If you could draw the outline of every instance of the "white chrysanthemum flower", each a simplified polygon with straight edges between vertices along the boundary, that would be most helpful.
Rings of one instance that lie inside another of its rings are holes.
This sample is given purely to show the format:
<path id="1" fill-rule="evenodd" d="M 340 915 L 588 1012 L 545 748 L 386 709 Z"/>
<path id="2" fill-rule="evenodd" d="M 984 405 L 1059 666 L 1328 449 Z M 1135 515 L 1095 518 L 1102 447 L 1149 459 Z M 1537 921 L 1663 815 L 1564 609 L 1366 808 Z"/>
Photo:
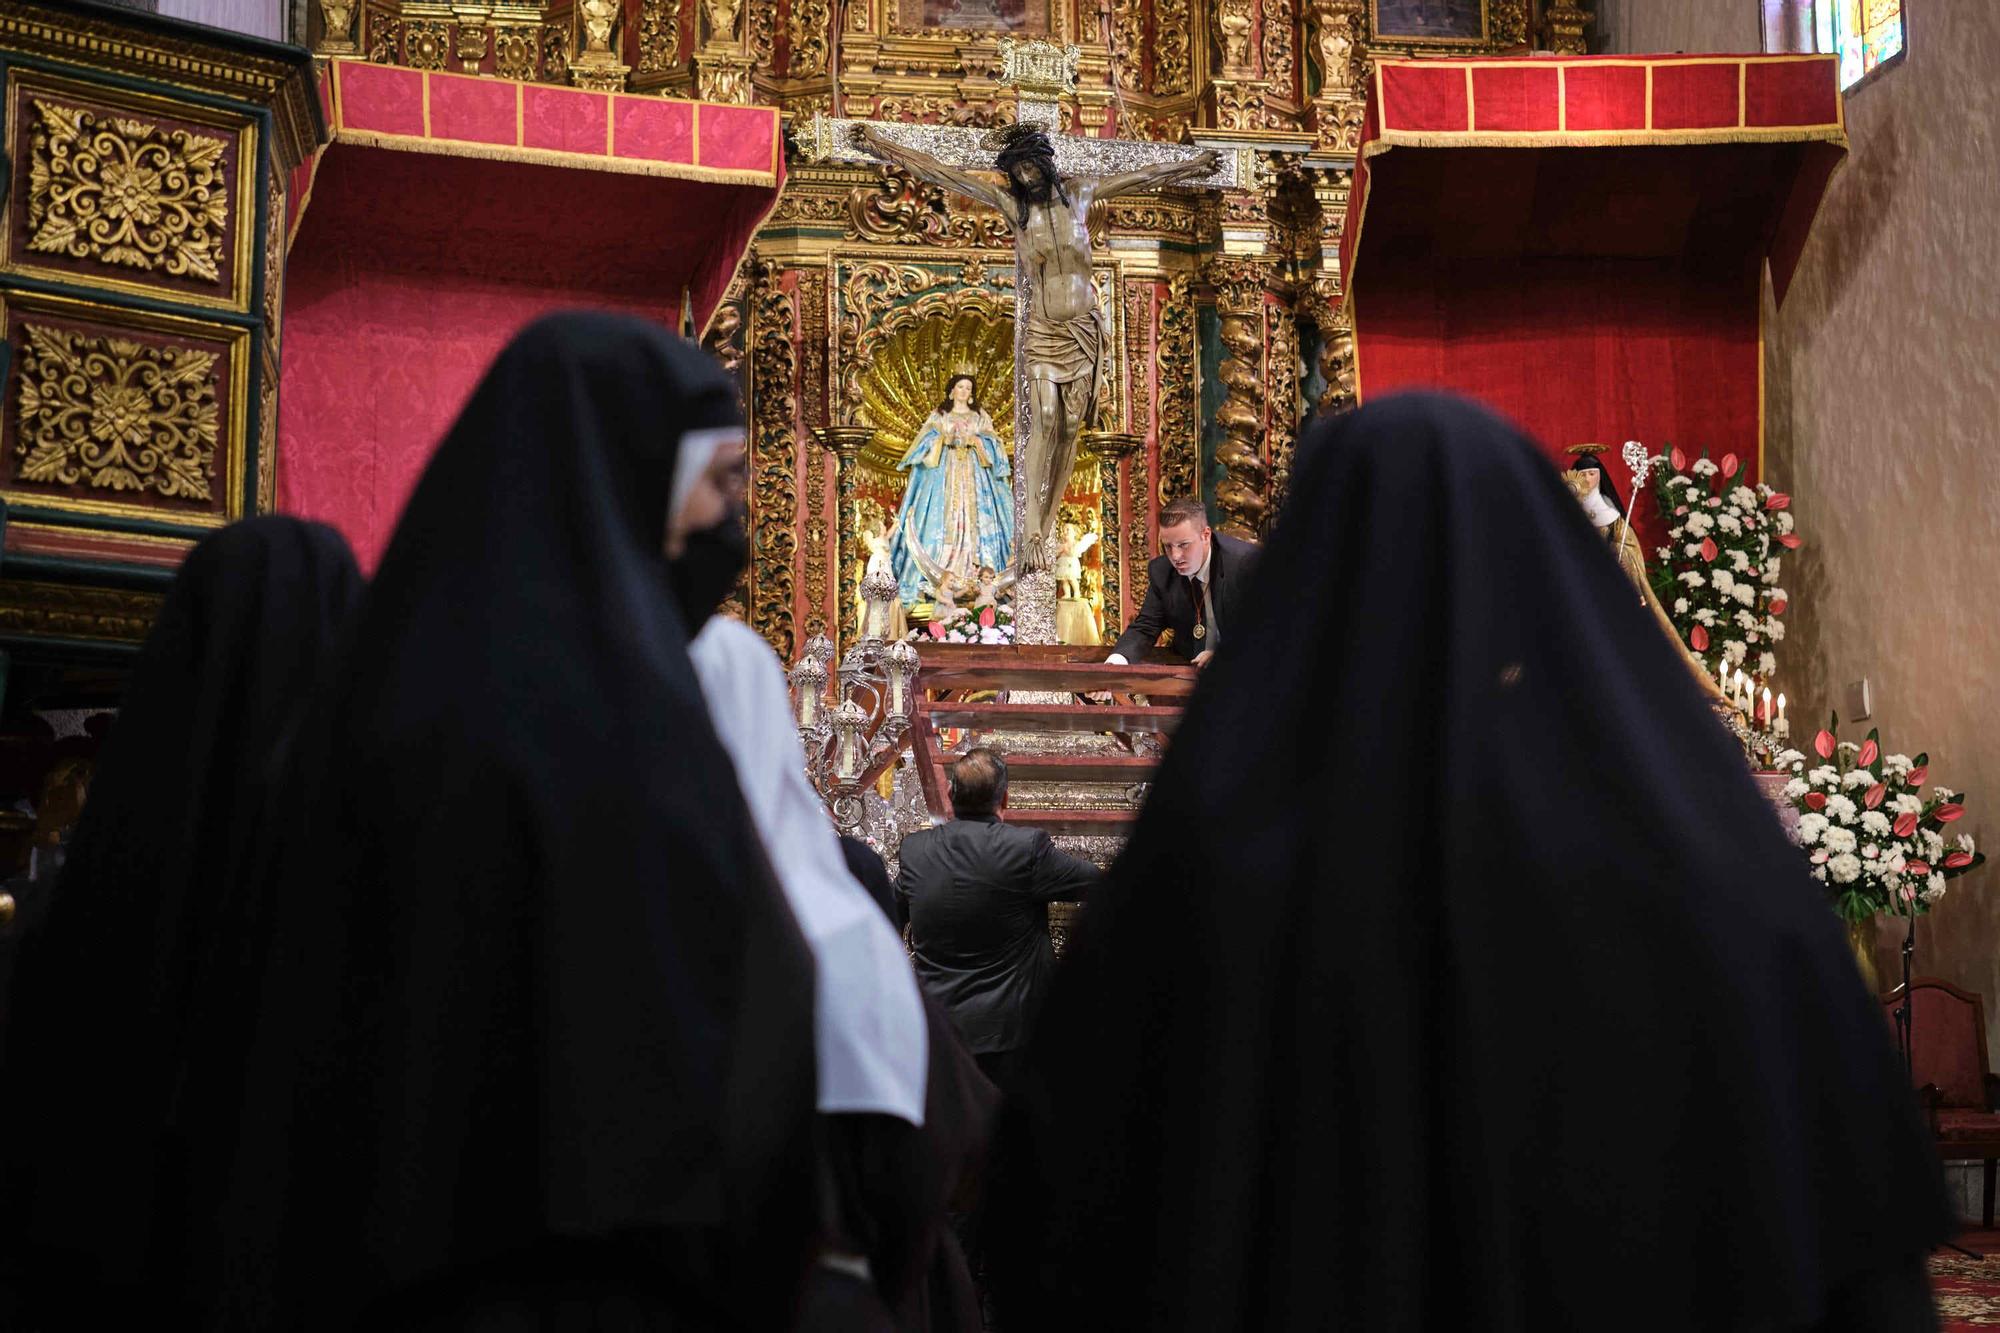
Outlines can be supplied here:
<path id="1" fill-rule="evenodd" d="M 1738 602 L 1746 606 L 1754 605 L 1756 600 L 1755 586 L 1747 583 L 1738 583 L 1733 594 Z"/>
<path id="2" fill-rule="evenodd" d="M 1716 475 L 1719 471 L 1718 465 L 1704 456 L 1695 460 L 1688 470 L 1696 476 L 1705 477 Z"/>
<path id="3" fill-rule="evenodd" d="M 1736 640 L 1730 640 L 1725 643 L 1724 652 L 1728 661 L 1734 665 L 1741 666 L 1747 655 L 1747 649 L 1745 644 Z"/>
<path id="4" fill-rule="evenodd" d="M 1674 613 L 1677 615 L 1684 615 L 1689 611 L 1690 603 L 1686 597 L 1675 598 L 1674 607 Z"/>
<path id="5" fill-rule="evenodd" d="M 1852 800 L 1842 794 L 1829 795 L 1825 812 L 1831 820 L 1843 825 L 1853 824 L 1859 809 Z"/>
<path id="6" fill-rule="evenodd" d="M 1969 834 L 1959 834 L 1956 839 L 1959 850 L 1969 854 L 1977 853 L 1973 837 Z"/>
<path id="7" fill-rule="evenodd" d="M 1688 478 L 1682 475 L 1676 474 L 1668 479 L 1667 484 L 1670 488 L 1685 487 L 1692 484 Z"/>
<path id="8" fill-rule="evenodd" d="M 1810 789 L 1808 784 L 1802 778 L 1793 778 L 1784 785 L 1782 793 L 1787 800 L 1796 801 L 1804 796 Z"/>
<path id="9" fill-rule="evenodd" d="M 1945 896 L 1946 890 L 1941 875 L 1932 875 L 1929 887 L 1923 891 L 1922 896 L 1927 903 L 1935 903 Z"/>
<path id="10" fill-rule="evenodd" d="M 1746 510 L 1757 508 L 1759 504 L 1757 497 L 1748 486 L 1738 485 L 1729 492 L 1729 499 L 1731 504 Z"/>
<path id="11" fill-rule="evenodd" d="M 1839 779 L 1839 770 L 1832 764 L 1822 764 L 1812 770 L 1808 777 L 1816 785 L 1822 785 L 1837 784 Z"/>
<path id="12" fill-rule="evenodd" d="M 1749 554 L 1739 549 L 1732 549 L 1727 553 L 1733 570 L 1736 574 L 1748 576 L 1751 568 Z"/>
<path id="13" fill-rule="evenodd" d="M 1890 797 L 1887 804 L 1896 814 L 1921 814 L 1924 803 L 1917 795 L 1905 793 Z"/>
<path id="14" fill-rule="evenodd" d="M 1732 622 L 1744 630 L 1753 632 L 1762 625 L 1760 619 L 1750 611 L 1738 609 L 1732 616 Z"/>
<path id="15" fill-rule="evenodd" d="M 1712 628 L 1716 622 L 1716 612 L 1708 608 L 1702 608 L 1694 611 L 1694 619 L 1701 625 Z"/>
<path id="16" fill-rule="evenodd" d="M 1671 550 L 1667 547 L 1660 547 L 1656 549 L 1656 555 L 1659 560 L 1666 561 L 1671 559 Z M 1678 536 L 1678 532 L 1670 535 Z"/>
<path id="17" fill-rule="evenodd" d="M 1776 526 L 1780 533 L 1791 533 L 1794 528 L 1794 519 L 1788 511 L 1778 511 L 1775 515 Z"/>
<path id="18" fill-rule="evenodd" d="M 1717 520 L 1717 527 L 1723 534 L 1733 537 L 1741 536 L 1743 531 L 1742 521 L 1730 513 L 1722 513 Z"/>
<path id="19" fill-rule="evenodd" d="M 1718 569 L 1713 576 L 1713 583 L 1717 591 L 1724 596 L 1732 596 L 1736 585 L 1734 577 L 1730 571 Z"/>
<path id="20" fill-rule="evenodd" d="M 1838 855 L 1854 852 L 1857 844 L 1857 837 L 1851 830 L 1833 825 L 1825 831 L 1822 837 L 1822 845 L 1831 853 Z"/>
<path id="21" fill-rule="evenodd" d="M 1698 558 L 1701 554 L 1701 547 L 1699 543 L 1688 543 L 1683 548 L 1683 554 L 1689 558 Z"/>
<path id="22" fill-rule="evenodd" d="M 1870 835 L 1877 838 L 1887 838 L 1892 830 L 1892 821 L 1879 810 L 1864 811 L 1861 817 L 1862 828 Z"/>
<path id="23" fill-rule="evenodd" d="M 1765 627 L 1765 632 L 1773 642 L 1782 641 L 1786 633 L 1783 621 L 1771 617 Z"/>
<path id="24" fill-rule="evenodd" d="M 1862 866 L 1858 858 L 1851 854 L 1836 856 L 1830 860 L 1826 868 L 1832 881 L 1838 884 L 1846 884 L 1854 882 L 1860 877 Z"/>
<path id="25" fill-rule="evenodd" d="M 1767 679 L 1775 675 L 1777 665 L 1775 655 L 1769 652 L 1765 652 L 1760 655 L 1758 673 Z"/>
<path id="26" fill-rule="evenodd" d="M 1961 793 L 1941 785 L 1934 785 L 1932 790 L 1934 798 L 1941 802 L 1948 802 L 1953 800 Z"/>
<path id="27" fill-rule="evenodd" d="M 1933 829 L 1919 829 L 1918 834 L 1928 858 L 1933 860 L 1941 859 L 1945 851 L 1945 844 L 1941 833 Z"/>
<path id="28" fill-rule="evenodd" d="M 1676 576 L 1690 588 L 1698 588 L 1706 586 L 1707 581 L 1704 575 L 1697 571 L 1687 571 Z"/>
<path id="29" fill-rule="evenodd" d="M 1870 770 L 1857 768 L 1843 775 L 1841 785 L 1844 790 L 1850 790 L 1872 787 L 1876 780 Z"/>
<path id="30" fill-rule="evenodd" d="M 1808 846 L 1818 843 L 1820 839 L 1828 830 L 1829 822 L 1822 813 L 1808 812 L 1801 816 L 1796 829 L 1796 839 L 1800 846 Z"/>
<path id="31" fill-rule="evenodd" d="M 1777 754 L 1774 761 L 1778 767 L 1782 768 L 1802 764 L 1804 757 L 1803 752 L 1788 747 Z"/>
<path id="32" fill-rule="evenodd" d="M 1689 535 L 1697 538 L 1708 535 L 1715 526 L 1715 518 L 1698 510 L 1688 515 L 1684 525 Z"/>

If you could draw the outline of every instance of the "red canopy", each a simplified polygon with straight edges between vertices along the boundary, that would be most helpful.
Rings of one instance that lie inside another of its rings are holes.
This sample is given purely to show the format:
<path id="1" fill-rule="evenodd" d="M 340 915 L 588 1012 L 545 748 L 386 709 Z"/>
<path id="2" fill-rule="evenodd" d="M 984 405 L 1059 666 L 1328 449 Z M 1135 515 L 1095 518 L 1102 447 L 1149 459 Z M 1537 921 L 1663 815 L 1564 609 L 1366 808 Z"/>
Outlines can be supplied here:
<path id="1" fill-rule="evenodd" d="M 295 181 L 283 324 L 278 483 L 280 508 L 338 526 L 371 568 L 417 476 L 483 369 L 517 329 L 548 310 L 582 306 L 631 310 L 677 328 L 687 319 L 704 328 L 783 185 L 781 133 L 775 108 L 714 105 L 337 61 L 324 83 L 334 141 Z"/>
<path id="2" fill-rule="evenodd" d="M 1341 251 L 1356 338 L 1358 391 L 1365 400 L 1405 387 L 1443 387 L 1483 400 L 1521 423 L 1554 453 L 1579 442 L 1671 444 L 1762 460 L 1761 271 L 1767 259 L 1782 298 L 1829 176 L 1847 149 L 1833 56 L 1430 59 L 1380 62 L 1373 87 Z M 1623 464 L 1607 460 L 1624 487 Z"/>

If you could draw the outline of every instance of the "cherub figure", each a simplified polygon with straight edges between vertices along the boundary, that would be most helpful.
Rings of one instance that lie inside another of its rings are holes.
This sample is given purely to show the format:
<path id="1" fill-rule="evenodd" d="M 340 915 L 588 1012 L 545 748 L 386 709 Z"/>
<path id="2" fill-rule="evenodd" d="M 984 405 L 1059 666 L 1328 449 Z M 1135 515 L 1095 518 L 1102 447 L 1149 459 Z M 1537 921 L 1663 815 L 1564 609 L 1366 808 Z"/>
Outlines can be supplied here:
<path id="1" fill-rule="evenodd" d="M 1060 528 L 1051 571 L 1056 579 L 1059 599 L 1078 599 L 1082 597 L 1082 557 L 1099 539 L 1095 531 L 1083 531 L 1075 522 L 1066 522 Z"/>

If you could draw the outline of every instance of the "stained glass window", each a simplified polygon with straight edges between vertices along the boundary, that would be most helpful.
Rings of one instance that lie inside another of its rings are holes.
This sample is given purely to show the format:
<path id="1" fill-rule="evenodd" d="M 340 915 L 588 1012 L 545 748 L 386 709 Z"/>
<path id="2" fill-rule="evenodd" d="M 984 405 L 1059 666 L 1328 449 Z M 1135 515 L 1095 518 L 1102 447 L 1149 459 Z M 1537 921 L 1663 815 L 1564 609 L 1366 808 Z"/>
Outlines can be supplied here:
<path id="1" fill-rule="evenodd" d="M 1838 55 L 1841 89 L 1851 88 L 1867 75 L 1902 53 L 1905 46 L 1904 0 L 1760 0 L 1766 50 L 1812 52 Z"/>

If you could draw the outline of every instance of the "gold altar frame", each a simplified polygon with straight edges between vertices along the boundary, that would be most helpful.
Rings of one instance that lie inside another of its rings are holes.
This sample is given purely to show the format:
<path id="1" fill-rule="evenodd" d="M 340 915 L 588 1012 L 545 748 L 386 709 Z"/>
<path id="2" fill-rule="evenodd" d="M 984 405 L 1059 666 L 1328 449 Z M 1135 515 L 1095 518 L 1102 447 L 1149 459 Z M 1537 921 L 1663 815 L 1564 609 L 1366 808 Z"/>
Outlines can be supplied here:
<path id="1" fill-rule="evenodd" d="M 1396 49 L 1457 54 L 1473 53 L 1491 49 L 1494 42 L 1493 0 L 1477 0 L 1480 17 L 1480 33 L 1476 36 L 1432 36 L 1383 30 L 1381 18 L 1382 0 L 1368 0 L 1369 27 L 1372 38 L 1369 49 L 1384 52 Z"/>

